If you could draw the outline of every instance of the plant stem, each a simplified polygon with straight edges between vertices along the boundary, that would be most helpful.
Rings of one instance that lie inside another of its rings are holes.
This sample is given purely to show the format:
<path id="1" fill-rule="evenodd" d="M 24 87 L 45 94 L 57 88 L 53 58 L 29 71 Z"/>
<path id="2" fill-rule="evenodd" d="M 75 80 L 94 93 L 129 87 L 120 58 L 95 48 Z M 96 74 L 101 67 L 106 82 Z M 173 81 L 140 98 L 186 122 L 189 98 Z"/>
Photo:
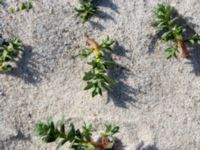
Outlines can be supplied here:
<path id="1" fill-rule="evenodd" d="M 184 58 L 188 58 L 189 56 L 189 51 L 187 49 L 185 44 L 183 40 L 177 40 L 178 46 L 178 47 L 182 50 L 179 52 L 181 57 Z"/>
<path id="2" fill-rule="evenodd" d="M 100 142 L 91 142 L 92 145 L 97 148 L 103 149 L 107 148 L 105 147 L 108 146 L 109 142 L 108 138 L 106 136 L 102 136 L 100 140 Z"/>
<path id="3" fill-rule="evenodd" d="M 95 53 L 97 59 L 98 58 L 99 58 L 101 54 L 100 51 L 100 47 L 96 41 L 92 39 L 88 38 L 87 38 L 86 42 L 91 48 Z"/>
<path id="4" fill-rule="evenodd" d="M 95 142 L 91 142 L 91 143 L 95 148 L 99 148 L 103 149 L 104 147 L 105 146 L 101 143 Z"/>
<path id="5" fill-rule="evenodd" d="M 182 58 L 188 58 L 189 56 L 189 51 L 188 51 L 184 41 L 181 37 L 181 39 L 177 37 L 177 35 L 173 30 L 173 26 L 171 26 L 168 22 L 168 28 L 172 33 L 174 37 L 177 44 L 177 46 L 180 50 L 179 53 Z"/>

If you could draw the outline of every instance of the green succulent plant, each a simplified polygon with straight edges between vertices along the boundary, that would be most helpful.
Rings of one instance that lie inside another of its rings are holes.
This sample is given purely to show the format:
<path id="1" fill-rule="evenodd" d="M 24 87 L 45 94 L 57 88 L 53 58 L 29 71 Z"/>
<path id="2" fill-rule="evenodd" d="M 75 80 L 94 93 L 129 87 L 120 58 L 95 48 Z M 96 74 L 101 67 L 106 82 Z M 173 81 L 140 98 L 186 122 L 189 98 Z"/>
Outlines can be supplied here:
<path id="1" fill-rule="evenodd" d="M 9 41 L 8 42 L 4 41 L 0 44 L 0 72 L 8 72 L 12 70 L 13 69 L 12 62 L 16 62 L 14 61 L 18 58 L 19 52 L 23 50 L 22 43 L 21 39 L 15 38 Z"/>
<path id="2" fill-rule="evenodd" d="M 83 0 L 80 5 L 80 6 L 75 8 L 75 10 L 77 14 L 80 18 L 81 22 L 84 23 L 89 20 L 92 16 L 97 14 L 97 9 L 95 5 L 94 4 L 94 0 Z"/>
<path id="3" fill-rule="evenodd" d="M 186 39 L 184 36 L 184 33 L 186 30 L 183 26 L 179 25 L 178 21 L 179 17 L 178 16 L 174 16 L 174 8 L 166 4 L 158 4 L 154 11 L 155 17 L 155 23 L 157 30 L 163 32 L 161 39 L 166 42 L 171 41 L 175 41 L 176 45 L 174 45 L 166 49 L 166 55 L 168 59 L 173 57 L 177 57 L 177 53 L 179 52 L 181 57 L 186 58 L 189 56 L 189 52 L 186 47 L 185 43 Z M 193 44 L 196 44 L 200 43 L 200 37 L 197 35 L 192 36 L 189 41 Z"/>
<path id="4" fill-rule="evenodd" d="M 59 121 L 56 123 L 55 123 L 50 119 L 48 119 L 46 123 L 40 121 L 35 124 L 34 133 L 36 136 L 40 137 L 43 142 L 48 143 L 56 142 L 57 144 L 57 148 L 55 149 L 59 149 L 62 146 L 67 142 L 71 143 L 71 144 L 70 148 L 74 150 L 95 150 L 95 148 L 102 148 L 105 146 L 104 143 L 94 142 L 92 139 L 93 128 L 91 124 L 88 125 L 84 124 L 81 130 L 79 129 L 75 129 L 75 126 L 72 124 L 69 125 L 69 128 L 66 132 L 65 126 L 63 121 Z M 114 126 L 110 125 L 106 125 L 106 130 L 105 135 L 106 133 L 107 137 L 113 137 L 118 131 L 119 133 L 119 127 Z"/>
<path id="5" fill-rule="evenodd" d="M 108 76 L 108 70 L 116 65 L 115 64 L 115 63 L 111 61 L 107 61 L 106 58 L 106 53 L 110 53 L 112 50 L 111 45 L 112 47 L 113 43 L 115 42 L 108 37 L 104 40 L 103 40 L 101 44 L 96 43 L 93 39 L 90 39 L 88 38 L 86 43 L 91 47 L 85 49 L 80 52 L 80 55 L 83 57 L 87 57 L 93 53 L 95 54 L 95 56 L 93 60 L 87 63 L 91 66 L 91 67 L 90 71 L 86 72 L 83 78 L 83 80 L 87 82 L 87 84 L 85 88 L 83 89 L 88 90 L 92 90 L 92 97 L 93 97 L 99 94 L 100 95 L 102 95 L 103 90 L 111 90 L 115 82 L 112 78 Z"/>

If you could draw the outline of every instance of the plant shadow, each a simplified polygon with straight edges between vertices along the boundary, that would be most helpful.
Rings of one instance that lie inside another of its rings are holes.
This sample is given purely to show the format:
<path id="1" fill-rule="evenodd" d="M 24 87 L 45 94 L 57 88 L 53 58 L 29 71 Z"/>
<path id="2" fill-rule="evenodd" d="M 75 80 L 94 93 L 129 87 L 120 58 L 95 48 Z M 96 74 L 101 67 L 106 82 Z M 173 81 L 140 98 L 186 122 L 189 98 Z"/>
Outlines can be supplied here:
<path id="1" fill-rule="evenodd" d="M 32 47 L 30 46 L 24 45 L 24 50 L 20 59 L 16 63 L 16 67 L 10 72 L 6 74 L 19 78 L 23 79 L 26 82 L 24 83 L 29 83 L 35 85 L 40 82 L 42 81 L 42 79 L 43 75 L 39 72 L 37 67 L 36 64 L 37 63 L 38 65 L 38 62 L 32 57 L 35 56 L 39 56 L 39 54 L 35 52 L 32 51 Z"/>
<path id="2" fill-rule="evenodd" d="M 178 17 L 177 21 L 177 25 L 180 26 L 181 26 L 185 29 L 186 29 L 183 35 L 184 40 L 187 45 L 188 46 L 193 47 L 190 53 L 190 57 L 188 59 L 190 62 L 187 64 L 191 64 L 193 67 L 192 73 L 195 73 L 195 75 L 200 75 L 200 52 L 198 51 L 200 47 L 199 45 L 195 46 L 193 46 L 189 43 L 189 39 L 194 35 L 197 34 L 195 30 L 194 31 L 195 27 L 199 27 L 199 25 L 194 24 L 188 21 L 188 20 L 192 20 L 192 18 L 185 18 L 180 14 L 179 14 L 177 10 L 173 7 L 173 18 Z M 157 41 L 162 38 L 161 37 L 162 35 L 165 31 L 162 31 L 158 32 L 154 35 L 150 35 L 151 40 L 148 46 L 148 53 L 150 54 L 154 52 Z"/>
<path id="3" fill-rule="evenodd" d="M 97 29 L 101 31 L 102 31 L 106 28 L 104 26 L 99 23 L 95 22 L 91 20 L 90 21 L 90 25 L 91 25 L 93 29 Z"/>
<path id="4" fill-rule="evenodd" d="M 144 142 L 141 142 L 136 148 L 136 150 L 160 150 L 154 145 L 152 145 L 144 146 Z"/>
<path id="5" fill-rule="evenodd" d="M 119 13 L 118 10 L 118 9 L 117 5 L 112 2 L 112 0 L 108 0 L 104 1 L 100 0 L 98 2 L 98 0 L 95 2 L 95 6 L 100 7 L 104 7 L 109 8 L 114 11 L 114 12 Z M 116 22 L 114 18 L 109 14 L 102 11 L 98 9 L 98 15 L 95 16 L 97 17 L 104 20 L 113 20 L 111 21 Z M 94 28 L 101 30 L 101 31 L 105 29 L 105 27 L 98 23 L 93 21 L 90 21 L 91 26 Z"/>
<path id="6" fill-rule="evenodd" d="M 111 9 L 117 13 L 119 13 L 118 8 L 118 6 L 113 2 L 111 1 L 113 0 L 108 0 L 104 1 L 100 0 L 98 0 L 95 2 L 96 6 L 97 6 L 109 8 Z"/>
<path id="7" fill-rule="evenodd" d="M 10 137 L 4 140 L 1 140 L 0 143 L 0 149 L 3 150 L 7 150 L 7 149 L 9 146 L 10 145 L 14 142 L 15 143 L 21 141 L 27 142 L 31 142 L 31 138 L 30 134 L 26 136 L 26 134 L 25 136 L 19 128 L 17 131 L 17 135 L 10 136 Z"/>
<path id="8" fill-rule="evenodd" d="M 127 108 L 127 104 L 133 104 L 137 101 L 136 96 L 140 93 L 141 93 L 140 89 L 137 89 L 127 85 L 125 81 L 126 81 L 131 73 L 131 72 L 129 69 L 118 64 L 116 64 L 116 67 L 110 70 L 109 71 L 108 73 L 110 77 L 116 81 L 116 83 L 113 88 L 112 90 L 108 91 L 108 103 L 111 99 L 117 107 Z M 114 54 L 118 55 L 121 57 L 125 57 L 127 50 L 122 46 L 117 43 L 116 44 L 113 49 L 114 49 Z M 110 61 L 114 61 L 111 56 L 110 57 Z"/>
<path id="9" fill-rule="evenodd" d="M 116 138 L 115 141 L 115 143 L 112 149 L 109 150 L 125 150 L 125 147 L 120 139 Z"/>

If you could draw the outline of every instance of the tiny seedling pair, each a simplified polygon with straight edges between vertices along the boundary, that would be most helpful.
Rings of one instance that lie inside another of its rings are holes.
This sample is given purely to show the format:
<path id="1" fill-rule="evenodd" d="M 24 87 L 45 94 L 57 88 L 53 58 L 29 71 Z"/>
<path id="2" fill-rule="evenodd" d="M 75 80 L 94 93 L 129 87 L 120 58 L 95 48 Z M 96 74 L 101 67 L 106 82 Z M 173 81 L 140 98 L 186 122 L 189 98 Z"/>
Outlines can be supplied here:
<path id="1" fill-rule="evenodd" d="M 200 44 L 200 37 L 196 34 L 195 34 L 191 37 L 185 37 L 184 33 L 186 30 L 181 24 L 180 26 L 178 20 L 181 19 L 177 16 L 174 16 L 175 11 L 171 6 L 164 4 L 158 4 L 158 5 L 155 9 L 155 22 L 157 29 L 159 32 L 163 32 L 161 39 L 164 41 L 168 42 L 169 41 L 175 41 L 177 45 L 173 45 L 166 49 L 166 56 L 168 59 L 173 57 L 177 57 L 177 53 L 179 52 L 180 56 L 183 58 L 188 58 L 189 56 L 189 52 L 186 46 L 186 43 L 189 43 L 193 45 L 198 44 Z"/>
<path id="2" fill-rule="evenodd" d="M 106 60 L 106 55 L 109 53 L 111 53 L 112 49 L 111 47 L 113 44 L 115 42 L 108 37 L 104 40 L 103 40 L 101 44 L 98 43 L 94 40 L 89 38 L 88 37 L 86 42 L 89 46 L 89 48 L 87 48 L 81 51 L 80 54 L 83 57 L 88 57 L 88 56 L 93 54 L 94 58 L 89 62 L 88 63 L 91 67 L 91 69 L 87 72 L 85 74 L 83 78 L 83 80 L 87 82 L 87 84 L 85 88 L 85 90 L 87 90 L 91 89 L 92 91 L 92 97 L 93 97 L 99 94 L 101 96 L 104 89 L 109 90 L 110 90 L 115 83 L 115 81 L 108 75 L 108 71 L 110 68 L 115 66 L 115 63 L 111 61 Z"/>
<path id="3" fill-rule="evenodd" d="M 13 65 L 12 65 L 17 59 L 19 55 L 19 52 L 23 50 L 22 43 L 20 39 L 16 38 L 13 39 L 8 41 L 2 40 L 0 44 L 0 72 L 8 72 L 12 70 L 13 69 Z"/>
<path id="4" fill-rule="evenodd" d="M 32 5 L 31 1 L 26 1 L 28 2 L 24 2 L 20 3 L 20 6 L 16 8 L 11 7 L 10 9 L 9 7 L 9 12 L 12 13 L 14 13 L 18 11 L 24 11 L 22 10 L 30 11 L 28 10 L 32 9 L 33 6 Z"/>
<path id="5" fill-rule="evenodd" d="M 29 1 L 27 2 L 22 2 L 20 5 L 20 10 L 25 10 L 29 11 L 32 7 L 32 3 Z"/>
<path id="6" fill-rule="evenodd" d="M 92 134 L 94 130 L 91 124 L 89 125 L 84 125 L 81 130 L 79 129 L 75 129 L 74 125 L 70 124 L 69 128 L 66 132 L 65 126 L 63 121 L 60 121 L 55 124 L 52 120 L 48 120 L 46 123 L 42 122 L 41 121 L 35 124 L 35 130 L 34 128 L 35 135 L 40 137 L 41 138 L 43 142 L 48 143 L 57 142 L 57 149 L 64 145 L 64 144 L 68 142 L 72 144 L 71 145 L 70 148 L 74 150 L 94 150 L 97 148 L 104 150 L 105 149 L 110 149 L 114 146 L 115 140 L 114 135 L 119 132 L 119 127 L 110 125 L 106 125 L 106 129 L 101 135 L 98 141 L 94 141 L 92 138 Z"/>

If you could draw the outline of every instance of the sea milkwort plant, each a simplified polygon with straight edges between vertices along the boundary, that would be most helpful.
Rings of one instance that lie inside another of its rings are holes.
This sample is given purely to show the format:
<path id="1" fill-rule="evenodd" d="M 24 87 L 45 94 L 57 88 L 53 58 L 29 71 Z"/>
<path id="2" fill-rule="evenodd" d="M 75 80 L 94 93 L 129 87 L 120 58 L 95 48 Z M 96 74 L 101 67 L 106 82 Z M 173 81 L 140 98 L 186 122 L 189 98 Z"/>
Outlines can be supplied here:
<path id="1" fill-rule="evenodd" d="M 75 10 L 77 14 L 80 18 L 81 22 L 84 23 L 89 20 L 92 16 L 97 14 L 97 9 L 95 5 L 94 4 L 94 0 L 80 0 L 82 1 L 80 5 L 81 6 L 76 7 Z"/>
<path id="2" fill-rule="evenodd" d="M 16 38 L 13 39 L 8 41 L 5 41 L 3 38 L 0 44 L 0 72 L 4 72 L 3 73 L 11 71 L 13 68 L 13 63 L 16 62 L 19 56 L 20 52 L 21 51 L 23 50 L 22 41 L 20 39 Z"/>
<path id="3" fill-rule="evenodd" d="M 158 4 L 154 11 L 155 15 L 155 22 L 154 22 L 156 26 L 158 31 L 163 33 L 161 37 L 162 40 L 167 42 L 169 41 L 173 41 L 177 44 L 175 44 L 170 47 L 166 49 L 166 55 L 167 59 L 169 59 L 173 57 L 177 57 L 177 53 L 179 53 L 181 58 L 188 58 L 189 56 L 189 52 L 186 46 L 186 42 L 190 41 L 189 42 L 194 45 L 196 44 L 200 44 L 200 37 L 196 34 L 191 37 L 184 37 L 184 32 L 187 30 L 182 26 L 184 25 L 179 25 L 178 20 L 180 19 L 179 17 L 174 15 L 175 13 L 175 9 L 172 7 L 166 4 Z"/>
<path id="4" fill-rule="evenodd" d="M 105 132 L 101 134 L 99 140 L 95 141 L 94 141 L 92 137 L 94 130 L 91 124 L 89 125 L 84 124 L 81 129 L 76 129 L 74 125 L 75 124 L 70 124 L 68 130 L 65 129 L 65 126 L 63 121 L 59 121 L 55 124 L 52 120 L 48 120 L 46 123 L 41 121 L 36 123 L 35 125 L 34 132 L 36 136 L 40 137 L 41 140 L 46 143 L 52 143 L 56 141 L 57 145 L 56 149 L 58 149 L 66 143 L 71 143 L 70 149 L 75 150 L 96 150 L 97 148 L 103 150 L 110 149 L 114 146 L 115 142 L 115 140 L 114 135 L 119 132 L 119 128 L 118 126 L 108 125 L 104 126 L 106 127 Z"/>
<path id="5" fill-rule="evenodd" d="M 90 47 L 81 51 L 80 54 L 83 57 L 87 57 L 92 54 L 94 55 L 94 57 L 92 61 L 88 62 L 88 63 L 91 67 L 91 69 L 87 72 L 85 74 L 83 78 L 83 80 L 87 82 L 87 84 L 84 90 L 92 90 L 92 97 L 94 97 L 99 94 L 100 95 L 102 95 L 103 90 L 111 90 L 115 82 L 108 74 L 108 71 L 110 68 L 115 66 L 115 63 L 111 61 L 106 60 L 106 54 L 111 53 L 112 49 L 111 47 L 114 43 L 115 42 L 108 37 L 104 40 L 103 40 L 101 44 L 97 43 L 94 39 L 87 38 L 86 43 Z"/>

